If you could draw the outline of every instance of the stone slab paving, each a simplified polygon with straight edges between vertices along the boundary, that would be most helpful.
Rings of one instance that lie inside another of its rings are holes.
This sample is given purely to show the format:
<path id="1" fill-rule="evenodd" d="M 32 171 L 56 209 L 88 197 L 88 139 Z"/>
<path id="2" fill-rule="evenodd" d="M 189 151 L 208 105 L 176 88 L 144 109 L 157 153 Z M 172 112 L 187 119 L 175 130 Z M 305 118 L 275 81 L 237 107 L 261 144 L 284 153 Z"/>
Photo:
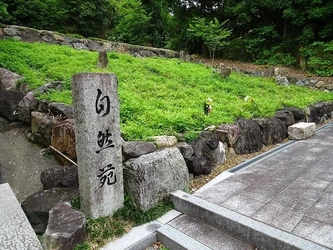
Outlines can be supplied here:
<path id="1" fill-rule="evenodd" d="M 194 195 L 198 197 L 246 216 L 250 218 L 327 247 L 333 250 L 333 126 L 327 126 L 314 136 L 305 140 L 299 141 L 291 146 L 258 162 L 203 191 Z"/>

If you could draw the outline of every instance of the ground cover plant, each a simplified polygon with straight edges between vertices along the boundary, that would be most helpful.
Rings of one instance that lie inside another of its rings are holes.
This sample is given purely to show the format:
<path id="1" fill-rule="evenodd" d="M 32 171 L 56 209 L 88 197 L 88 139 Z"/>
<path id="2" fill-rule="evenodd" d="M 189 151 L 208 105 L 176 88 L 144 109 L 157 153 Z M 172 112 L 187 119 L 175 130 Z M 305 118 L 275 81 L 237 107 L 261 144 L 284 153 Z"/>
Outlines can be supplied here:
<path id="1" fill-rule="evenodd" d="M 247 76 L 239 73 L 233 72 L 229 78 L 223 79 L 217 74 L 213 74 L 211 69 L 202 64 L 184 62 L 176 59 L 154 58 L 137 58 L 127 54 L 108 52 L 109 67 L 105 69 L 97 69 L 97 52 L 77 50 L 62 46 L 38 43 L 34 44 L 11 40 L 0 40 L 0 67 L 8 69 L 25 77 L 22 81 L 28 83 L 31 90 L 51 81 L 64 81 L 64 91 L 54 91 L 39 97 L 54 101 L 71 104 L 71 79 L 74 74 L 82 72 L 107 72 L 116 74 L 119 81 L 120 113 L 121 117 L 121 131 L 125 140 L 145 140 L 151 136 L 164 134 L 173 135 L 184 134 L 187 140 L 194 140 L 197 132 L 208 126 L 234 122 L 238 118 L 265 117 L 274 115 L 275 111 L 285 106 L 291 106 L 303 108 L 316 102 L 333 100 L 333 95 L 322 91 L 318 91 L 292 85 L 288 87 L 277 85 L 273 79 Z M 203 106 L 208 97 L 212 99 L 212 111 L 208 116 L 204 114 Z"/>

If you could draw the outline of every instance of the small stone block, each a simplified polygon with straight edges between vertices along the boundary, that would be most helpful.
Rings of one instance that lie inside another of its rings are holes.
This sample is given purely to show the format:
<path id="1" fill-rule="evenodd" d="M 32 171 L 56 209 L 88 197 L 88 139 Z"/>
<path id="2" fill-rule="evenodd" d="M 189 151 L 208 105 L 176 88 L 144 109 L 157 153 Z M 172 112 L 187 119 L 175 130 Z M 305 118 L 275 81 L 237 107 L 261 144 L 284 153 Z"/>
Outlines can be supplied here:
<path id="1" fill-rule="evenodd" d="M 308 138 L 315 134 L 316 125 L 313 123 L 300 122 L 298 123 L 297 123 L 288 127 L 288 135 L 289 139 L 296 140 L 300 140 Z"/>

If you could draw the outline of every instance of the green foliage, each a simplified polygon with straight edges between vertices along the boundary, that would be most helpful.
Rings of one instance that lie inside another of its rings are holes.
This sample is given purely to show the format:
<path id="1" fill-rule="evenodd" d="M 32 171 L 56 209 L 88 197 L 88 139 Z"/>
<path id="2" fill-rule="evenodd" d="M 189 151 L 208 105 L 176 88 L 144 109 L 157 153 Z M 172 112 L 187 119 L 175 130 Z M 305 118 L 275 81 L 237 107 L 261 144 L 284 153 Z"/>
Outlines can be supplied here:
<path id="1" fill-rule="evenodd" d="M 2 2 L 0 2 L 0 22 L 4 21 L 8 16 L 9 15 L 7 11 L 7 4 L 6 4 Z"/>
<path id="2" fill-rule="evenodd" d="M 108 53 L 109 65 L 107 69 L 96 68 L 98 52 L 76 50 L 63 46 L 44 44 L 33 44 L 10 40 L 0 40 L 0 67 L 6 68 L 24 76 L 30 88 L 34 89 L 48 82 L 57 80 L 64 82 L 64 91 L 53 91 L 38 97 L 52 101 L 56 101 L 71 104 L 71 79 L 74 74 L 82 72 L 103 72 L 114 73 L 118 76 L 119 86 L 121 132 L 125 140 L 145 140 L 151 136 L 184 134 L 185 140 L 190 141 L 196 139 L 196 131 L 201 131 L 207 126 L 233 122 L 238 118 L 265 117 L 274 115 L 275 111 L 285 106 L 305 107 L 316 102 L 333 100 L 332 94 L 291 85 L 286 92 L 286 87 L 277 85 L 272 79 L 250 77 L 232 71 L 231 76 L 225 79 L 216 74 L 211 74 L 211 70 L 202 65 L 179 61 L 175 59 L 157 58 L 137 58 L 127 54 Z M 212 111 L 207 117 L 204 113 L 203 102 L 209 97 L 214 100 Z M 251 95 L 258 107 L 251 105 L 243 99 Z"/>
<path id="3" fill-rule="evenodd" d="M 307 62 L 307 69 L 310 71 L 322 76 L 333 76 L 333 40 L 331 41 L 326 43 L 322 42 L 315 42 L 310 45 L 306 47 L 301 48 L 300 51 L 302 55 L 303 56 L 308 59 Z"/>
<path id="4" fill-rule="evenodd" d="M 192 32 L 196 37 L 201 38 L 206 46 L 208 47 L 210 56 L 212 60 L 212 66 L 214 61 L 215 51 L 218 49 L 222 49 L 226 44 L 226 38 L 231 35 L 231 30 L 226 28 L 225 26 L 228 20 L 224 21 L 225 22 L 220 23 L 216 17 L 214 20 L 209 22 L 204 18 L 195 17 L 193 20 L 188 31 Z"/>
<path id="5" fill-rule="evenodd" d="M 130 196 L 125 196 L 125 198 L 124 207 L 120 209 L 114 214 L 113 218 L 119 220 L 123 220 L 130 221 L 132 222 L 134 226 L 140 225 L 154 220 L 158 218 L 164 214 L 174 208 L 171 202 L 167 201 L 160 202 L 160 203 L 146 212 L 143 211 L 136 207 L 136 206 L 132 201 Z"/>
<path id="6" fill-rule="evenodd" d="M 280 52 L 281 50 L 279 46 L 275 47 L 273 47 L 269 49 L 264 50 L 258 53 L 258 54 L 256 62 L 258 64 L 276 65 L 287 66 L 291 67 L 296 65 L 296 59 L 289 53 L 284 53 Z"/>

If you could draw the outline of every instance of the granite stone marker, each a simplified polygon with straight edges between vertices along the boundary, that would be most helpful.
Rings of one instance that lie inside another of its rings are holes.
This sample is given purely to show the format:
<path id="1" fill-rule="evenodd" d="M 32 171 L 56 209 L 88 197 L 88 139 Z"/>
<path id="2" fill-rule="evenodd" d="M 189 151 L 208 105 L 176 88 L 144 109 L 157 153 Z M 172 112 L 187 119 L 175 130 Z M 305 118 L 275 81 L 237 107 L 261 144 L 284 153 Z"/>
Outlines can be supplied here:
<path id="1" fill-rule="evenodd" d="M 81 73 L 73 76 L 73 83 L 72 90 L 75 125 L 76 145 L 81 205 L 82 211 L 88 216 L 94 218 L 111 215 L 118 209 L 123 207 L 124 197 L 122 161 L 119 113 L 118 84 L 116 76 L 111 74 L 93 73 Z"/>

